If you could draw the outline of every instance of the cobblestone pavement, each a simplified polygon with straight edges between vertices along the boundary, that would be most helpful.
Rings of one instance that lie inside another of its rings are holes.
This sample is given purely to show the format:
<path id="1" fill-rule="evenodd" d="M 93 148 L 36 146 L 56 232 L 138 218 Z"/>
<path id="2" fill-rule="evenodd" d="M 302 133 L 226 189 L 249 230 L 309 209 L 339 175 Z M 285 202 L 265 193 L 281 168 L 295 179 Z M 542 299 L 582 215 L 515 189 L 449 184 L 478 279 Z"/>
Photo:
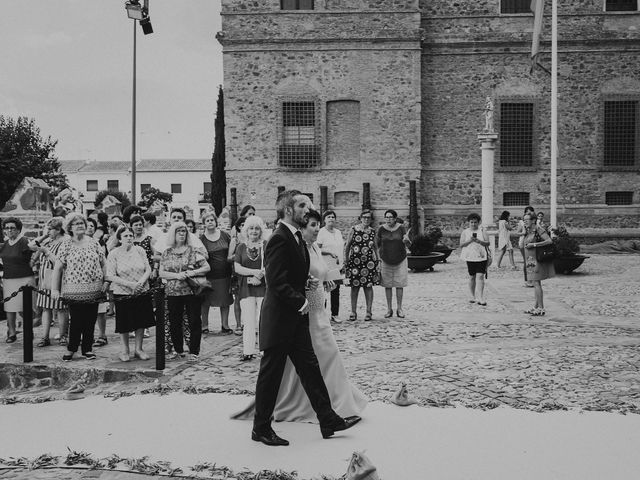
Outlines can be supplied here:
<path id="1" fill-rule="evenodd" d="M 409 287 L 405 289 L 405 318 L 382 319 L 386 308 L 383 289 L 375 288 L 374 320 L 334 323 L 334 332 L 352 381 L 373 400 L 386 400 L 404 381 L 419 404 L 435 406 L 462 406 L 487 409 L 503 404 L 536 411 L 574 409 L 640 413 L 640 326 L 637 319 L 640 308 L 640 256 L 626 255 L 593 256 L 573 275 L 560 275 L 543 283 L 547 316 L 532 317 L 522 312 L 533 304 L 533 288 L 524 288 L 521 271 L 491 268 L 487 285 L 487 307 L 468 303 L 466 266 L 453 255 L 448 263 L 436 265 L 434 272 L 409 273 Z M 258 361 L 240 363 L 241 337 L 208 335 L 204 338 L 200 362 L 192 365 L 181 362 L 168 362 L 163 376 L 158 379 L 152 361 L 123 363 L 115 361 L 118 350 L 118 336 L 110 335 L 110 344 L 97 351 L 100 358 L 96 362 L 78 361 L 63 366 L 59 360 L 61 347 L 48 347 L 46 353 L 36 350 L 36 359 L 50 367 L 53 379 L 42 378 L 29 387 L 0 385 L 0 402 L 39 401 L 61 397 L 61 389 L 84 370 L 90 373 L 90 388 L 87 393 L 113 396 L 181 390 L 193 393 L 208 391 L 250 393 L 254 391 Z M 0 362 L 7 362 L 14 372 L 21 370 L 19 343 L 0 347 Z M 341 318 L 348 317 L 349 291 L 342 286 Z M 364 299 L 361 295 L 358 317 L 364 318 Z M 213 313 L 214 328 L 220 327 Z"/>

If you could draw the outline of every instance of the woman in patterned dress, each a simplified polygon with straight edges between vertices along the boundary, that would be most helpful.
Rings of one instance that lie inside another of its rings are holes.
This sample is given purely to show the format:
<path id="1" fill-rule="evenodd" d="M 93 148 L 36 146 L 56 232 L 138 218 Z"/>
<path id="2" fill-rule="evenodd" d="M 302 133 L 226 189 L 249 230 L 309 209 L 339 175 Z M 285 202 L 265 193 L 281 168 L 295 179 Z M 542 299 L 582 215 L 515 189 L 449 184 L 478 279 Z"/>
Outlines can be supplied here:
<path id="1" fill-rule="evenodd" d="M 375 232 L 371 226 L 373 213 L 369 210 L 363 210 L 359 217 L 361 223 L 352 227 L 349 232 L 345 246 L 345 272 L 351 287 L 351 313 L 348 320 L 353 321 L 357 319 L 357 304 L 360 287 L 364 290 L 366 305 L 366 314 L 364 320 L 369 322 L 372 318 L 373 286 L 379 283 L 378 259 L 377 248 L 375 244 Z"/>
<path id="2" fill-rule="evenodd" d="M 194 247 L 193 235 L 189 235 L 185 222 L 174 222 L 171 226 L 167 235 L 166 243 L 168 247 L 163 253 L 160 262 L 160 277 L 167 280 L 166 291 L 169 316 L 171 337 L 175 351 L 169 358 L 174 359 L 185 357 L 182 322 L 185 309 L 189 319 L 190 330 L 189 349 L 190 354 L 189 361 L 196 362 L 199 357 L 202 325 L 201 318 L 201 297 L 194 294 L 186 279 L 192 277 L 204 275 L 210 270 L 207 260 L 199 247 Z"/>
<path id="3" fill-rule="evenodd" d="M 52 285 L 52 275 L 58 251 L 64 238 L 65 233 L 63 227 L 64 218 L 60 217 L 54 217 L 47 222 L 48 234 L 46 239 L 42 243 L 38 250 L 40 256 L 39 283 L 40 289 L 49 293 L 49 295 L 38 293 L 36 302 L 36 306 L 42 308 L 42 314 L 43 336 L 36 346 L 41 347 L 45 347 L 50 345 L 50 327 L 53 319 L 57 317 L 60 327 L 60 338 L 61 342 L 66 342 L 66 331 L 66 307 L 61 299 L 54 301 L 50 296 Z"/>
<path id="4" fill-rule="evenodd" d="M 57 300 L 61 297 L 65 299 L 69 305 L 70 319 L 70 328 L 67 352 L 63 357 L 63 361 L 71 361 L 80 344 L 82 355 L 88 359 L 95 359 L 96 355 L 92 352 L 93 336 L 98 310 L 98 304 L 105 296 L 109 283 L 105 281 L 106 263 L 103 249 L 94 239 L 86 235 L 87 221 L 85 217 L 78 213 L 72 212 L 65 218 L 66 224 L 65 231 L 69 232 L 70 237 L 64 239 L 59 249 L 54 269 L 52 281 L 52 299 Z"/>
<path id="5" fill-rule="evenodd" d="M 153 309 L 151 295 L 149 294 L 137 296 L 133 298 L 123 298 L 126 296 L 142 294 L 149 289 L 148 281 L 151 271 L 146 252 L 143 248 L 134 244 L 134 232 L 129 226 L 121 226 L 116 234 L 121 245 L 110 252 L 107 261 L 107 280 L 111 282 L 116 310 L 116 325 L 115 332 L 121 334 L 123 345 L 123 350 L 119 357 L 121 361 L 127 362 L 130 358 L 129 341 L 129 332 L 135 332 L 135 344 L 134 357 L 143 360 L 148 360 L 150 356 L 143 351 L 143 337 L 144 329 L 154 325 Z"/>
<path id="6" fill-rule="evenodd" d="M 536 248 L 552 244 L 553 242 L 549 235 L 544 228 L 536 224 L 536 216 L 532 213 L 528 213 L 523 216 L 523 220 L 525 225 L 525 235 L 523 244 L 525 253 L 525 268 L 528 281 L 531 281 L 534 287 L 535 305 L 524 312 L 534 316 L 543 316 L 545 313 L 542 284 L 541 281 L 555 276 L 555 271 L 553 261 L 541 262 L 536 259 Z"/>

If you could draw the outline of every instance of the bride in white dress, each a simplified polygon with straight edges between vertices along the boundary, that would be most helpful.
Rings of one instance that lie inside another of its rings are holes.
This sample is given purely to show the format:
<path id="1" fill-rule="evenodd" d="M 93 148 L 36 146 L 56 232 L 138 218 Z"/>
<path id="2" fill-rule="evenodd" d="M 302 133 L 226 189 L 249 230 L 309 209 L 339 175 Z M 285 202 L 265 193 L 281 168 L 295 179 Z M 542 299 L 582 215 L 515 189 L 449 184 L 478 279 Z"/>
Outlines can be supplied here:
<path id="1" fill-rule="evenodd" d="M 306 243 L 310 258 L 309 274 L 320 280 L 318 287 L 307 291 L 306 297 L 309 302 L 309 326 L 312 343 L 331 401 L 333 409 L 343 418 L 361 414 L 367 404 L 367 400 L 363 393 L 350 383 L 337 344 L 334 337 L 330 321 L 330 313 L 325 304 L 325 285 L 330 289 L 336 285 L 326 281 L 328 268 L 322 257 L 320 249 L 315 243 L 320 229 L 321 217 L 317 211 L 310 211 L 307 224 L 301 231 Z M 275 421 L 296 421 L 317 423 L 317 418 L 291 361 L 287 359 L 273 415 Z M 253 419 L 254 401 L 247 408 L 231 417 L 238 419 Z"/>

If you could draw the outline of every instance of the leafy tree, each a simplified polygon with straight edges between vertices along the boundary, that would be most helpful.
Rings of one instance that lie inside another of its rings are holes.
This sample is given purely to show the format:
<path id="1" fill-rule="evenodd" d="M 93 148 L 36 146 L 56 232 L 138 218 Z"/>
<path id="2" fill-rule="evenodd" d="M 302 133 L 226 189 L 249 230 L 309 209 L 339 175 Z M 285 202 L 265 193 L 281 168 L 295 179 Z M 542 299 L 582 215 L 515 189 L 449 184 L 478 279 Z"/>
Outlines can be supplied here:
<path id="1" fill-rule="evenodd" d="M 109 195 L 113 196 L 121 202 L 121 208 L 123 209 L 130 205 L 131 205 L 131 201 L 126 193 L 116 190 L 110 191 L 112 190 L 102 190 L 97 192 L 95 197 L 94 204 L 96 208 L 97 208 L 106 196 Z"/>
<path id="2" fill-rule="evenodd" d="M 0 115 L 0 173 L 0 210 L 5 205 L 23 178 L 27 176 L 42 179 L 53 189 L 53 194 L 68 186 L 66 176 L 61 172 L 59 162 L 54 151 L 58 141 L 49 137 L 43 139 L 34 119 L 30 119 L 26 117 L 11 118 Z"/>
<path id="3" fill-rule="evenodd" d="M 222 85 L 219 88 L 219 94 L 217 102 L 217 111 L 214 125 L 215 137 L 214 150 L 212 158 L 212 167 L 211 180 L 212 184 L 211 197 L 211 202 L 217 215 L 221 214 L 222 209 L 226 204 L 226 178 L 225 169 L 226 165 L 225 152 L 224 117 L 224 99 Z"/>
<path id="4" fill-rule="evenodd" d="M 168 203 L 172 202 L 172 197 L 173 197 L 171 193 L 164 192 L 154 187 L 149 187 L 142 192 L 141 199 L 138 203 L 138 205 L 146 209 L 150 208 L 157 200 L 159 200 L 164 203 Z"/>

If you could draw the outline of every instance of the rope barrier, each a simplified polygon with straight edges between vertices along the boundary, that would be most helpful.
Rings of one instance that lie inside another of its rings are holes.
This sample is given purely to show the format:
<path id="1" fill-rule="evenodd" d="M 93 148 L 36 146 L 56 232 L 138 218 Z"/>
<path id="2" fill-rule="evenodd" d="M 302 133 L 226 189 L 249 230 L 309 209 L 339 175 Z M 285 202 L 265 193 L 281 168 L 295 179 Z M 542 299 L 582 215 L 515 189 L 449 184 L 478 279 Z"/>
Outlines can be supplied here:
<path id="1" fill-rule="evenodd" d="M 27 285 L 21 287 L 8 296 L 0 300 L 0 304 L 3 304 L 14 298 L 23 291 L 27 289 L 32 290 L 52 299 L 51 291 L 47 290 L 39 289 L 35 287 Z M 159 285 L 161 286 L 154 287 L 137 294 L 125 295 L 119 297 L 119 300 L 129 300 L 145 296 L 152 295 L 165 289 L 164 285 Z M 78 300 L 61 297 L 59 298 L 66 303 L 78 304 L 99 303 L 109 301 L 108 295 L 102 295 L 93 300 Z"/>
<path id="2" fill-rule="evenodd" d="M 161 284 L 137 294 L 126 295 L 118 297 L 118 301 L 129 300 L 146 296 L 151 296 L 156 304 L 156 308 L 154 313 L 156 321 L 156 370 L 164 370 L 165 366 L 165 340 L 164 333 L 165 299 L 164 294 L 165 286 Z M 23 295 L 23 319 L 24 323 L 23 362 L 28 363 L 33 361 L 33 320 L 32 295 Z M 3 304 L 25 291 L 37 292 L 49 298 L 52 298 L 51 291 L 40 289 L 30 285 L 26 285 L 19 288 L 7 297 L 0 300 L 0 304 Z M 93 300 L 76 300 L 60 297 L 63 302 L 67 304 L 81 304 L 98 303 L 110 300 L 104 293 L 101 296 Z M 159 297 L 156 296 L 157 292 L 161 294 Z"/>

